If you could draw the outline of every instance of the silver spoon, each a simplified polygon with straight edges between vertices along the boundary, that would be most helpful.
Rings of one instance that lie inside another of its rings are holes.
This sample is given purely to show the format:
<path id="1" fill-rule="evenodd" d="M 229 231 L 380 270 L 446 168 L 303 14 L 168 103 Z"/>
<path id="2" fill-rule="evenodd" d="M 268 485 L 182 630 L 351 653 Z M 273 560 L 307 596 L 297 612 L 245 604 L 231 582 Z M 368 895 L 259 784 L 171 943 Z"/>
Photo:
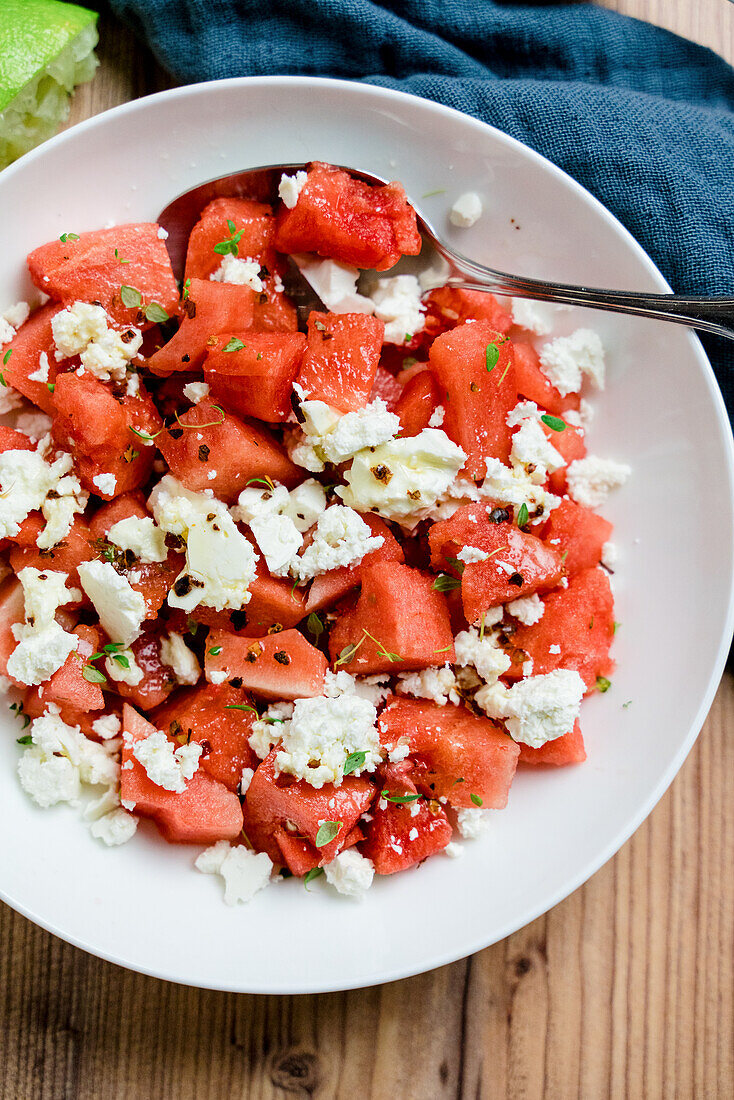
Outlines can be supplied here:
<path id="1" fill-rule="evenodd" d="M 521 277 L 492 269 L 458 253 L 443 242 L 413 203 L 423 243 L 420 257 L 410 258 L 409 269 L 418 276 L 425 291 L 442 286 L 478 290 L 562 304 L 584 306 L 669 321 L 734 340 L 734 297 L 689 296 L 613 290 L 563 284 Z M 183 277 L 188 236 L 205 206 L 216 197 L 242 197 L 270 203 L 277 201 L 280 176 L 307 169 L 308 164 L 282 164 L 251 169 L 209 181 L 180 195 L 161 212 L 157 221 L 169 234 L 167 245 L 176 278 Z M 293 263 L 289 279 L 284 281 L 286 290 L 295 300 L 301 317 L 313 308 L 324 307 Z M 352 168 L 343 168 L 351 175 L 371 184 L 386 184 L 383 178 Z"/>

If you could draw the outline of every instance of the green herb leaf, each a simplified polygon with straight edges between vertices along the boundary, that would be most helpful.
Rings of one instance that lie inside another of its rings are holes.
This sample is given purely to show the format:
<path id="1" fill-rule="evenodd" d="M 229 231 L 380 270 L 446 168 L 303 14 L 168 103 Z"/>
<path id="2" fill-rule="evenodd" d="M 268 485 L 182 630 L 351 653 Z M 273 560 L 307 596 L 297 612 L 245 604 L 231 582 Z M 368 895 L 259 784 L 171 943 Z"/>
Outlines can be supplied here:
<path id="1" fill-rule="evenodd" d="M 121 285 L 120 290 L 121 300 L 125 306 L 131 308 L 140 306 L 142 302 L 142 296 L 139 290 L 131 286 Z"/>
<path id="2" fill-rule="evenodd" d="M 253 485 L 264 485 L 268 490 L 273 491 L 275 487 L 271 479 L 267 477 L 263 478 L 252 478 L 246 482 L 246 487 Z"/>
<path id="3" fill-rule="evenodd" d="M 314 843 L 317 848 L 321 848 L 330 843 L 334 840 L 343 824 L 341 821 L 323 821 L 319 827 Z"/>
<path id="4" fill-rule="evenodd" d="M 470 793 L 470 799 L 474 805 L 480 807 L 483 805 L 483 801 L 481 797 L 474 793 Z"/>
<path id="5" fill-rule="evenodd" d="M 196 636 L 200 626 L 200 624 L 196 621 L 191 618 L 187 618 L 187 632 L 193 636 Z"/>
<path id="6" fill-rule="evenodd" d="M 310 882 L 324 874 L 324 870 L 322 867 L 316 866 L 307 871 L 303 878 L 304 887 L 307 887 Z"/>
<path id="7" fill-rule="evenodd" d="M 344 776 L 351 774 L 356 770 L 362 768 L 366 760 L 366 752 L 362 751 L 358 751 L 350 754 L 347 758 L 344 765 L 343 772 Z"/>
<path id="8" fill-rule="evenodd" d="M 623 709 L 627 709 L 631 704 L 633 700 L 628 700 L 622 705 Z"/>
<path id="9" fill-rule="evenodd" d="M 153 323 L 162 323 L 168 320 L 169 316 L 165 309 L 158 302 L 151 302 L 145 309 L 145 316 L 147 320 Z"/>
<path id="10" fill-rule="evenodd" d="M 245 229 L 235 232 L 235 223 L 228 219 L 227 224 L 230 233 L 230 237 L 214 245 L 214 250 L 217 254 L 222 255 L 230 254 L 237 256 L 239 251 L 238 246 Z"/>
<path id="11" fill-rule="evenodd" d="M 543 414 L 540 418 L 545 425 L 552 430 L 558 432 L 565 430 L 566 424 L 561 418 L 548 414 Z"/>
<path id="12" fill-rule="evenodd" d="M 222 646 L 212 646 L 208 651 L 209 655 L 216 656 L 222 652 Z"/>
<path id="13" fill-rule="evenodd" d="M 116 662 L 122 667 L 126 669 L 130 669 L 130 663 L 129 658 L 125 655 L 121 653 L 112 653 L 112 659 Z"/>
<path id="14" fill-rule="evenodd" d="M 63 233 L 59 239 L 62 243 L 66 243 L 71 240 L 72 241 L 80 239 L 78 234 L 74 233 Z"/>
<path id="15" fill-rule="evenodd" d="M 116 653 L 124 648 L 123 643 L 107 643 L 103 648 L 104 653 Z"/>
<path id="16" fill-rule="evenodd" d="M 102 684 L 107 683 L 107 677 L 102 672 L 91 665 L 87 663 L 82 670 L 82 677 L 88 682 L 96 684 Z"/>
<path id="17" fill-rule="evenodd" d="M 232 337 L 222 350 L 229 353 L 243 349 L 246 345 L 236 337 Z"/>
<path id="18" fill-rule="evenodd" d="M 0 371 L 0 385 L 7 388 L 7 383 L 2 373 Z"/>
<path id="19" fill-rule="evenodd" d="M 55 383 L 46 383 L 48 391 L 53 394 L 55 391 Z"/>
<path id="20" fill-rule="evenodd" d="M 324 626 L 319 616 L 316 612 L 312 612 L 308 617 L 306 626 L 309 632 L 313 635 L 315 640 L 324 632 Z"/>
<path id="21" fill-rule="evenodd" d="M 129 430 L 138 437 L 147 442 L 151 442 L 157 438 L 161 434 L 164 429 L 162 427 L 159 431 L 152 435 L 144 431 L 139 430 L 129 425 Z"/>
<path id="22" fill-rule="evenodd" d="M 618 630 L 621 626 L 621 622 L 615 621 L 613 623 L 613 634 L 617 635 L 616 634 Z"/>
<path id="23" fill-rule="evenodd" d="M 597 676 L 596 681 L 596 686 L 600 693 L 606 693 L 611 686 L 611 682 L 608 678 L 601 676 Z"/>
<path id="24" fill-rule="evenodd" d="M 232 704 L 230 705 L 226 705 L 224 709 L 239 710 L 245 711 L 249 711 L 257 715 L 258 713 L 256 709 L 252 706 L 244 704 Z"/>
<path id="25" fill-rule="evenodd" d="M 120 257 L 119 252 L 115 247 L 114 254 L 120 264 L 128 264 L 132 261 L 124 259 Z"/>
<path id="26" fill-rule="evenodd" d="M 422 198 L 426 198 L 435 196 L 441 194 L 445 194 L 447 189 L 435 189 L 435 190 L 427 192 L 422 195 Z"/>
<path id="27" fill-rule="evenodd" d="M 350 643 L 345 646 L 339 654 L 334 666 L 337 667 L 342 664 L 348 663 L 352 660 L 363 640 L 356 644 Z"/>
<path id="28" fill-rule="evenodd" d="M 26 746 L 32 744 L 32 737 L 29 733 L 16 739 L 18 744 Z"/>
<path id="29" fill-rule="evenodd" d="M 415 801 L 421 797 L 420 793 L 412 794 L 393 794 L 386 790 L 382 790 L 382 797 L 388 801 L 397 804 L 406 804 Z"/>
<path id="30" fill-rule="evenodd" d="M 9 348 L 3 357 L 3 365 L 7 365 L 13 352 L 13 348 Z"/>
<path id="31" fill-rule="evenodd" d="M 486 347 L 485 359 L 487 372 L 491 372 L 497 364 L 500 354 L 499 349 L 495 343 L 489 343 Z"/>
<path id="32" fill-rule="evenodd" d="M 529 512 L 526 504 L 523 502 L 520 507 L 517 517 L 517 525 L 521 527 L 527 524 L 529 520 Z"/>
<path id="33" fill-rule="evenodd" d="M 191 283 L 191 278 L 187 278 L 183 285 L 183 299 L 186 300 L 189 294 Z"/>
<path id="34" fill-rule="evenodd" d="M 433 589 L 440 592 L 448 592 L 460 587 L 461 581 L 449 574 L 441 573 L 435 579 L 432 586 Z"/>
<path id="35" fill-rule="evenodd" d="M 446 559 L 447 562 L 452 565 L 456 568 L 460 575 L 463 574 L 465 567 L 465 563 L 460 560 L 456 558 L 447 556 Z"/>

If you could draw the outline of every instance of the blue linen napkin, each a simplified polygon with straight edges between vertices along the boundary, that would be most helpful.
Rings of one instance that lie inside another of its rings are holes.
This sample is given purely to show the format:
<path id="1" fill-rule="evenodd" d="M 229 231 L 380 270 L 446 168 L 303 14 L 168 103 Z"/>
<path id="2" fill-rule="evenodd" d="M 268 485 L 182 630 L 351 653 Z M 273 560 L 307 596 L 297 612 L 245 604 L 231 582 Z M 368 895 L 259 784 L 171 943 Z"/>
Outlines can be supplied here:
<path id="1" fill-rule="evenodd" d="M 734 70 L 713 52 L 655 27 L 585 3 L 514 4 L 488 0 L 234 0 L 108 0 L 113 10 L 135 27 L 167 69 L 183 83 L 240 75 L 307 74 L 366 80 L 438 101 L 484 120 L 538 150 L 589 189 L 620 219 L 649 253 L 678 293 L 734 295 Z M 734 343 L 707 337 L 705 341 L 731 414 L 734 410 Z"/>

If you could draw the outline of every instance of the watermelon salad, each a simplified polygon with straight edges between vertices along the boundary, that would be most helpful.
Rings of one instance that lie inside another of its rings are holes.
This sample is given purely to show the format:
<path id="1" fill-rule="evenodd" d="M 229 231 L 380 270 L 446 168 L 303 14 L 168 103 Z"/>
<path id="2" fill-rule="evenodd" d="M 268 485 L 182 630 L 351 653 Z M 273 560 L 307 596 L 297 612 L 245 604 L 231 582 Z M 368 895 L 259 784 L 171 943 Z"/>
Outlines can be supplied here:
<path id="1" fill-rule="evenodd" d="M 423 294 L 416 276 L 388 271 L 421 248 L 415 215 L 399 183 L 371 187 L 324 163 L 281 179 L 277 204 L 221 197 L 207 205 L 190 235 L 183 284 L 174 280 L 163 228 L 131 223 L 83 233 L 70 230 L 27 256 L 40 303 L 13 305 L 0 319 L 0 539 L 0 672 L 16 719 L 19 783 L 38 807 L 71 804 L 99 841 L 113 846 L 131 840 L 141 819 L 150 819 L 166 842 L 199 846 L 197 870 L 221 876 L 226 902 L 246 901 L 273 880 L 320 877 L 342 895 L 360 897 L 377 876 L 408 870 L 438 852 L 458 856 L 506 804 L 517 768 L 578 765 L 586 756 L 579 714 L 584 697 L 610 687 L 614 624 L 612 525 L 597 511 L 630 470 L 615 460 L 587 454 L 588 390 L 604 388 L 604 350 L 597 334 L 585 328 L 555 337 L 553 308 L 450 287 Z M 302 326 L 282 280 L 293 260 L 325 305 Z M 450 214 L 455 225 L 470 225 L 482 210 L 476 195 L 461 196 Z"/>

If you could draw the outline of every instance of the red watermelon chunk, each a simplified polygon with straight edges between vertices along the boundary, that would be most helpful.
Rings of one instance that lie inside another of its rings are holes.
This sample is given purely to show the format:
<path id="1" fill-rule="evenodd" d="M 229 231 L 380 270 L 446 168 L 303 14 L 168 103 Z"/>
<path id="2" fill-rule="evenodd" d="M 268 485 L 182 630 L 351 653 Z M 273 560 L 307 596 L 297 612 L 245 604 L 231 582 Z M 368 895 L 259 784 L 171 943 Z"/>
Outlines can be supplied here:
<path id="1" fill-rule="evenodd" d="M 383 544 L 366 555 L 358 566 L 346 566 L 316 576 L 311 583 L 305 608 L 306 614 L 331 606 L 344 596 L 353 588 L 361 583 L 362 570 L 374 564 L 387 561 L 404 562 L 404 553 L 402 547 L 384 520 L 374 514 L 368 513 L 361 517 L 368 525 L 373 536 L 382 536 Z"/>
<path id="2" fill-rule="evenodd" d="M 64 663 L 43 686 L 43 704 L 54 703 L 62 707 L 70 707 L 82 713 L 104 709 L 105 704 L 104 695 L 98 683 L 90 683 L 83 675 L 84 668 L 88 665 L 90 657 L 99 650 L 101 634 L 97 629 L 80 623 L 72 631 L 80 639 L 77 650 L 69 654 Z"/>
<path id="3" fill-rule="evenodd" d="M 346 776 L 339 788 L 329 784 L 317 789 L 304 781 L 282 773 L 277 775 L 275 760 L 278 750 L 277 745 L 257 769 L 247 791 L 243 808 L 245 833 L 256 850 L 265 851 L 277 865 L 287 864 L 292 873 L 300 875 L 315 866 L 328 863 L 346 846 L 355 825 L 374 797 L 375 787 L 364 777 Z M 326 821 L 342 822 L 334 839 L 318 849 L 315 844 L 320 825 Z"/>
<path id="4" fill-rule="evenodd" d="M 207 684 L 178 692 L 151 716 L 156 726 L 173 738 L 189 736 L 203 746 L 199 768 L 232 791 L 237 792 L 244 768 L 256 769 L 260 761 L 248 741 L 256 712 L 249 697 L 226 682 L 220 685 Z"/>
<path id="5" fill-rule="evenodd" d="M 543 531 L 543 540 L 563 557 L 564 570 L 569 576 L 599 564 L 603 546 L 611 537 L 613 530 L 613 525 L 599 515 L 586 509 L 566 498 L 551 512 Z"/>
<path id="6" fill-rule="evenodd" d="M 265 333 L 294 333 L 298 331 L 298 311 L 292 301 L 282 290 L 282 281 L 278 275 L 269 275 L 263 278 L 261 274 L 264 290 L 255 296 L 252 330 Z"/>
<path id="7" fill-rule="evenodd" d="M 264 429 L 244 421 L 213 403 L 202 401 L 184 413 L 158 437 L 157 443 L 173 474 L 186 488 L 196 491 L 211 489 L 216 497 L 229 503 L 234 502 L 249 480 L 269 476 L 273 481 L 292 486 L 302 479 L 303 471 L 289 460 L 280 444 Z"/>
<path id="8" fill-rule="evenodd" d="M 369 315 L 344 313 L 339 315 L 313 312 L 309 315 L 307 343 L 297 381 L 310 399 L 323 401 L 342 412 L 359 409 L 367 403 L 375 380 L 384 334 L 384 323 Z"/>
<path id="9" fill-rule="evenodd" d="M 569 424 L 560 432 L 555 431 L 542 424 L 543 430 L 553 446 L 557 450 L 564 460 L 564 466 L 550 474 L 549 481 L 550 490 L 557 495 L 563 495 L 567 489 L 567 482 L 566 471 L 571 462 L 584 457 L 587 452 L 585 441 L 584 432 Z"/>
<path id="10" fill-rule="evenodd" d="M 224 332 L 240 332 L 250 328 L 253 318 L 254 292 L 247 286 L 192 279 L 187 295 L 183 301 L 183 316 L 178 330 L 167 343 L 147 360 L 147 366 L 153 373 L 166 375 L 178 371 L 191 371 L 200 368 L 208 351 L 216 342 L 214 338 Z"/>
<path id="11" fill-rule="evenodd" d="M 59 369 L 55 356 L 55 347 L 51 324 L 53 318 L 61 309 L 58 305 L 50 303 L 33 312 L 2 352 L 3 364 L 0 369 L 7 385 L 17 390 L 30 401 L 51 416 L 55 411 L 52 394 L 46 382 L 31 379 L 30 375 L 36 373 L 41 365 L 40 356 L 45 353 L 49 366 L 48 382 L 53 386 Z"/>
<path id="12" fill-rule="evenodd" d="M 396 562 L 384 562 L 361 569 L 362 590 L 355 608 L 342 614 L 334 623 L 329 640 L 329 650 L 333 664 L 354 674 L 393 673 L 442 665 L 455 659 L 453 639 L 447 606 L 443 595 L 433 588 L 433 579 L 420 571 Z"/>
<path id="13" fill-rule="evenodd" d="M 0 586 L 0 675 L 7 676 L 7 661 L 16 647 L 17 641 L 12 631 L 12 626 L 25 622 L 25 604 L 23 590 L 19 581 L 14 577 L 8 577 Z"/>
<path id="14" fill-rule="evenodd" d="M 138 306 L 126 307 L 121 299 L 121 286 L 126 285 L 140 292 L 143 307 L 156 302 L 172 315 L 178 312 L 178 291 L 165 244 L 158 236 L 158 227 L 154 222 L 122 225 L 80 234 L 78 239 L 57 240 L 42 246 L 30 253 L 27 261 L 31 276 L 37 287 L 56 301 L 69 305 L 78 300 L 101 304 L 116 323 L 146 327 L 148 323 Z"/>
<path id="15" fill-rule="evenodd" d="M 511 432 L 506 423 L 507 415 L 517 402 L 517 392 L 512 344 L 502 333 L 484 321 L 461 325 L 438 337 L 430 347 L 430 367 L 447 394 L 443 431 L 468 454 L 465 469 L 471 477 L 480 478 L 486 474 L 486 459 L 491 456 L 507 464 L 511 447 Z"/>
<path id="16" fill-rule="evenodd" d="M 9 558 L 11 566 L 15 573 L 29 565 L 40 570 L 51 569 L 68 574 L 67 586 L 81 588 L 77 570 L 82 562 L 92 560 L 97 554 L 87 522 L 80 516 L 75 517 L 68 535 L 52 549 L 40 551 L 36 545 L 37 537 L 45 527 L 45 520 L 36 512 L 26 520 L 20 529 L 24 544 L 19 543 L 11 549 Z"/>
<path id="17" fill-rule="evenodd" d="M 404 387 L 394 409 L 401 422 L 400 436 L 415 436 L 428 426 L 437 406 L 441 404 L 443 394 L 438 382 L 430 370 L 426 369 L 414 375 Z"/>
<path id="18" fill-rule="evenodd" d="M 291 395 L 304 351 L 306 340 L 302 333 L 245 332 L 238 334 L 224 334 L 208 353 L 204 364 L 205 380 L 209 383 L 212 400 L 222 404 L 240 416 L 253 416 L 272 423 L 285 422 L 291 411 Z M 237 350 L 227 352 L 222 349 L 234 344 Z"/>
<path id="19" fill-rule="evenodd" d="M 0 425 L 0 453 L 15 450 L 35 450 L 36 446 L 32 440 L 22 432 L 16 431 L 8 427 Z"/>
<path id="20" fill-rule="evenodd" d="M 520 396 L 535 402 L 542 408 L 555 415 L 560 415 L 569 405 L 568 399 L 562 397 L 558 390 L 552 385 L 541 368 L 538 354 L 531 344 L 513 340 L 517 389 Z"/>
<path id="21" fill-rule="evenodd" d="M 383 788 L 391 796 L 411 798 L 408 803 L 397 803 L 381 796 L 370 810 L 372 820 L 364 823 L 365 841 L 359 846 L 362 854 L 371 859 L 378 874 L 391 874 L 411 867 L 445 848 L 452 839 L 452 828 L 445 813 L 436 800 L 426 801 L 418 796 L 418 790 L 411 777 L 412 770 L 409 764 L 385 766 Z"/>
<path id="22" fill-rule="evenodd" d="M 558 668 L 578 670 L 589 692 L 595 688 L 597 677 L 610 675 L 614 665 L 609 653 L 614 634 L 613 599 L 607 574 L 600 568 L 589 568 L 570 578 L 568 587 L 551 593 L 544 599 L 545 609 L 542 619 L 534 626 L 519 626 L 513 634 L 513 644 L 526 652 L 533 660 L 533 675 L 542 674 Z M 561 653 L 550 652 L 552 646 L 560 646 Z"/>
<path id="23" fill-rule="evenodd" d="M 584 741 L 580 726 L 577 720 L 572 731 L 560 737 L 546 743 L 537 748 L 532 748 L 522 743 L 518 746 L 520 750 L 519 764 L 532 766 L 545 765 L 561 766 L 585 761 L 587 757 Z"/>
<path id="24" fill-rule="evenodd" d="M 231 197 L 220 197 L 209 203 L 204 209 L 199 220 L 193 228 L 189 237 L 186 261 L 185 278 L 207 280 L 219 268 L 224 256 L 215 251 L 215 245 L 235 239 L 237 257 L 271 264 L 274 257 L 272 245 L 275 223 L 272 209 L 269 205 L 247 199 Z M 234 230 L 230 228 L 229 222 L 234 223 Z"/>
<path id="25" fill-rule="evenodd" d="M 160 654 L 160 628 L 148 625 L 139 638 L 134 641 L 130 647 L 134 656 L 136 664 L 143 670 L 143 677 L 137 685 L 133 686 L 122 682 L 109 679 L 108 687 L 127 699 L 141 710 L 148 711 L 159 706 L 167 699 L 175 685 L 171 669 L 162 662 Z"/>
<path id="26" fill-rule="evenodd" d="M 444 329 L 464 324 L 467 320 L 488 322 L 496 331 L 507 334 L 512 326 L 512 318 L 510 312 L 500 305 L 496 297 L 488 292 L 444 287 L 431 292 L 426 301 L 429 313 L 438 321 L 437 328 Z"/>
<path id="27" fill-rule="evenodd" d="M 156 729 L 127 703 L 123 709 L 123 736 L 121 782 L 121 801 L 134 804 L 136 814 L 153 818 L 163 836 L 171 842 L 195 844 L 212 844 L 221 839 L 234 840 L 242 830 L 242 812 L 238 797 L 200 768 L 188 782 L 185 792 L 178 793 L 165 790 L 152 782 L 142 766 L 131 753 L 135 741 L 144 739 Z"/>
<path id="28" fill-rule="evenodd" d="M 295 588 L 291 580 L 271 576 L 262 555 L 257 562 L 257 576 L 249 585 L 250 599 L 245 608 L 248 635 L 268 633 L 270 627 L 277 626 L 283 628 L 294 627 L 307 613 L 306 598 L 303 589 Z"/>
<path id="29" fill-rule="evenodd" d="M 421 249 L 421 239 L 417 229 L 415 212 L 408 204 L 402 185 L 395 183 L 378 186 L 371 186 L 330 165 L 315 162 L 311 167 L 296 204 L 291 210 L 282 205 L 278 213 L 275 244 L 278 250 L 285 253 L 312 252 L 362 268 L 385 270 L 395 265 L 402 255 L 417 255 Z"/>
<path id="30" fill-rule="evenodd" d="M 395 411 L 395 407 L 403 392 L 403 387 L 392 372 L 380 363 L 376 372 L 372 390 L 369 397 L 370 403 L 377 398 L 383 399 L 391 412 Z"/>
<path id="31" fill-rule="evenodd" d="M 94 539 L 105 539 L 110 529 L 117 523 L 130 517 L 143 518 L 150 515 L 145 502 L 145 498 L 142 492 L 136 490 L 123 494 L 108 502 L 103 503 L 89 520 L 90 531 Z"/>
<path id="32" fill-rule="evenodd" d="M 225 672 L 228 679 L 235 677 L 242 680 L 243 687 L 266 699 L 277 700 L 293 700 L 298 698 L 320 696 L 323 692 L 325 675 L 328 665 L 325 655 L 313 646 L 294 628 L 263 637 L 240 636 L 223 629 L 212 629 L 207 640 L 205 671 L 208 680 L 215 674 Z"/>
<path id="33" fill-rule="evenodd" d="M 379 719 L 380 739 L 383 744 L 394 746 L 402 737 L 410 746 L 410 755 L 415 767 L 413 778 L 419 789 L 430 798 L 446 798 L 452 806 L 467 808 L 481 804 L 486 808 L 502 809 L 506 806 L 519 755 L 518 745 L 489 719 L 476 716 L 464 707 L 450 705 L 440 706 L 433 703 L 403 698 L 394 698 L 388 702 Z"/>

